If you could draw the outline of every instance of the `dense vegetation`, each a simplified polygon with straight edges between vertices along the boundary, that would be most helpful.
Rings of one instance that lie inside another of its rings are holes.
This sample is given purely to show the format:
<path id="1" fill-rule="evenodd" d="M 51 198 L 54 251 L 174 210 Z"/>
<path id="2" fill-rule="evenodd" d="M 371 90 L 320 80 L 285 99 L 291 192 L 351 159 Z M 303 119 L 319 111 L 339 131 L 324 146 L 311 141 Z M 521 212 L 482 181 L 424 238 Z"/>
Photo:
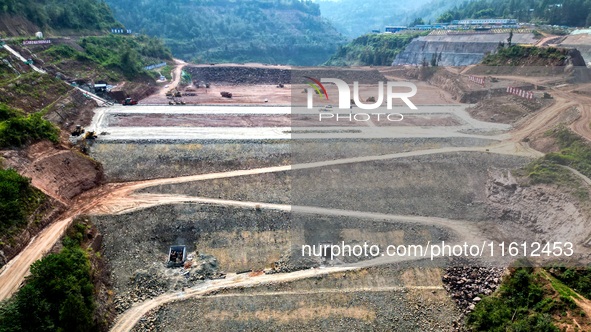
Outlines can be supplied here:
<path id="1" fill-rule="evenodd" d="M 579 136 L 565 127 L 560 127 L 549 133 L 556 141 L 560 149 L 558 152 L 548 153 L 545 156 L 530 164 L 527 168 L 528 175 L 533 183 L 563 183 L 568 186 L 572 186 L 572 181 L 570 181 L 572 173 L 560 166 L 568 166 L 578 171 L 588 177 L 591 177 L 591 146 Z"/>
<path id="2" fill-rule="evenodd" d="M 302 64 L 310 65 L 325 62 L 343 40 L 330 24 L 321 18 L 318 5 L 310 1 L 288 0 L 219 1 L 209 0 L 192 0 L 186 1 L 172 0 L 165 3 L 155 0 L 138 1 L 130 0 L 107 0 L 115 12 L 117 18 L 129 28 L 153 36 L 162 37 L 177 57 L 202 63 L 207 62 L 250 62 Z"/>
<path id="3" fill-rule="evenodd" d="M 42 56 L 60 68 L 66 63 L 71 63 L 69 67 L 61 68 L 62 72 L 68 72 L 81 64 L 87 64 L 92 63 L 92 68 L 97 68 L 104 73 L 112 72 L 110 76 L 116 76 L 118 72 L 128 79 L 134 79 L 144 72 L 143 67 L 152 64 L 172 60 L 172 55 L 169 49 L 163 44 L 161 40 L 143 35 L 135 36 L 107 35 L 103 36 L 83 37 L 77 44 L 82 47 L 82 51 L 77 50 L 73 46 L 65 44 L 55 44 L 42 52 Z M 76 77 L 90 73 L 80 72 Z M 118 79 L 117 77 L 113 77 L 110 79 Z"/>
<path id="4" fill-rule="evenodd" d="M 560 148 L 559 152 L 547 154 L 544 158 L 548 160 L 556 163 L 574 168 L 586 176 L 591 178 L 591 145 L 579 136 L 565 127 L 562 127 L 555 130 L 551 135 L 556 138 L 556 140 Z"/>
<path id="5" fill-rule="evenodd" d="M 92 271 L 88 253 L 81 247 L 85 226 L 77 223 L 63 242 L 63 249 L 58 253 L 53 253 L 34 263 L 31 267 L 31 275 L 27 279 L 26 284 L 9 300 L 0 306 L 0 332 L 35 331 L 98 331 L 100 327 L 94 316 L 96 305 L 95 293 Z"/>
<path id="6" fill-rule="evenodd" d="M 26 226 L 28 217 L 37 207 L 43 201 L 44 197 L 42 193 L 32 187 L 29 180 L 21 176 L 15 171 L 11 169 L 0 169 L 0 234 L 5 235 L 10 235 L 16 230 L 20 229 Z"/>
<path id="7" fill-rule="evenodd" d="M 567 286 L 573 289 L 574 291 L 588 299 L 591 299 L 591 268 L 585 268 L 577 269 L 562 267 L 553 267 L 550 271 L 554 277 L 558 279 Z"/>
<path id="8" fill-rule="evenodd" d="M 338 48 L 337 52 L 326 63 L 326 65 L 336 66 L 351 65 L 365 65 L 388 66 L 392 64 L 392 62 L 398 53 L 415 38 L 421 34 L 419 33 L 412 34 L 368 34 L 357 38 L 348 44 Z"/>
<path id="9" fill-rule="evenodd" d="M 531 65 L 550 65 L 554 66 L 559 65 L 564 65 L 565 61 L 568 57 L 568 50 L 564 49 L 559 49 L 552 47 L 532 47 L 517 45 L 512 45 L 508 47 L 499 47 L 496 52 L 486 55 L 482 61 L 482 64 L 492 66 L 508 66 Z"/>
<path id="10" fill-rule="evenodd" d="M 43 139 L 48 139 L 55 142 L 58 140 L 59 130 L 48 121 L 42 118 L 42 113 L 35 113 L 26 115 L 3 104 L 0 104 L 0 147 L 17 147 Z"/>
<path id="11" fill-rule="evenodd" d="M 117 68 L 128 78 L 134 78 L 142 71 L 144 66 L 154 63 L 157 60 L 172 60 L 172 56 L 169 50 L 163 44 L 160 40 L 144 36 L 140 36 L 135 38 L 113 35 L 99 37 L 88 37 L 81 39 L 80 44 L 85 51 L 88 57 L 104 67 L 111 68 Z"/>
<path id="12" fill-rule="evenodd" d="M 513 271 L 510 276 L 506 277 L 496 294 L 484 298 L 477 304 L 475 310 L 467 317 L 467 325 L 474 331 L 487 331 L 558 332 L 559 330 L 553 323 L 552 315 L 563 315 L 568 311 L 577 312 L 582 315 L 582 311 L 577 307 L 572 298 L 574 294 L 569 288 L 547 274 L 544 270 L 529 268 L 518 268 Z"/>
<path id="13" fill-rule="evenodd" d="M 544 24 L 574 26 L 591 26 L 591 0 L 566 0 L 562 1 L 546 0 L 527 0 L 523 1 L 511 0 L 477 0 L 475 1 L 467 1 L 455 8 L 447 11 L 438 18 L 438 22 L 448 22 L 455 19 L 474 18 L 496 18 L 500 17 L 509 18 L 515 18 L 522 22 L 542 23 Z"/>
<path id="14" fill-rule="evenodd" d="M 109 28 L 122 26 L 114 18 L 110 9 L 107 4 L 102 1 L 94 0 L 0 0 L 0 13 L 18 16 L 22 16 L 42 28 L 63 29 L 98 30 L 105 30 Z"/>
<path id="15" fill-rule="evenodd" d="M 369 0 L 365 1 L 351 0 L 344 0 L 336 1 L 328 0 L 319 2 L 322 15 L 329 19 L 338 31 L 352 38 L 368 33 L 374 30 L 384 31 L 384 27 L 390 25 L 403 25 L 410 24 L 414 18 L 424 16 L 414 16 L 420 14 L 428 14 L 426 13 L 415 13 L 416 8 L 420 8 L 419 6 L 427 3 L 428 0 L 408 1 L 391 1 Z"/>

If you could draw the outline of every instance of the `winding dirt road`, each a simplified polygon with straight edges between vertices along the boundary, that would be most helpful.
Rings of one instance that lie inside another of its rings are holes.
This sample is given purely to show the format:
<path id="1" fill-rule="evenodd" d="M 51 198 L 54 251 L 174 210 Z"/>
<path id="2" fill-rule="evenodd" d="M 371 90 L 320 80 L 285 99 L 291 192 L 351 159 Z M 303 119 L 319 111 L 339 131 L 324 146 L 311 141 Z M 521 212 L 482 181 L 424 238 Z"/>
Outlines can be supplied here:
<path id="1" fill-rule="evenodd" d="M 42 257 L 61 237 L 76 216 L 90 213 L 99 214 L 110 214 L 123 213 L 157 205 L 184 202 L 253 208 L 275 209 L 296 212 L 340 216 L 347 216 L 385 221 L 418 223 L 438 226 L 450 229 L 461 239 L 468 238 L 472 241 L 483 240 L 483 233 L 479 226 L 465 221 L 431 217 L 401 216 L 355 211 L 251 202 L 244 202 L 175 195 L 135 194 L 137 190 L 159 185 L 172 184 L 268 173 L 354 163 L 374 161 L 442 153 L 463 152 L 484 152 L 525 156 L 535 158 L 542 154 L 519 142 L 525 138 L 547 129 L 549 123 L 553 123 L 562 112 L 574 106 L 580 109 L 581 116 L 572 126 L 573 130 L 591 141 L 591 110 L 588 105 L 591 98 L 581 96 L 571 92 L 552 90 L 556 100 L 553 105 L 541 111 L 527 123 L 515 131 L 510 141 L 487 147 L 455 147 L 415 151 L 384 155 L 349 158 L 292 165 L 233 171 L 108 185 L 91 191 L 77 198 L 71 209 L 58 220 L 43 230 L 23 251 L 0 270 L 0 301 L 10 297 L 19 287 L 28 273 L 31 264 Z M 391 263 L 393 258 L 381 257 L 374 260 L 361 262 L 354 266 L 307 270 L 290 273 L 249 277 L 242 275 L 233 275 L 224 280 L 212 280 L 199 287 L 190 289 L 181 293 L 168 293 L 134 306 L 120 316 L 113 327 L 112 331 L 129 331 L 146 312 L 168 302 L 194 297 L 205 296 L 213 290 L 291 281 L 330 273 L 357 269 L 363 266 Z M 175 71 L 175 81 L 179 80 L 183 64 L 178 62 Z"/>
<path id="2" fill-rule="evenodd" d="M 486 147 L 453 147 L 405 152 L 385 155 L 358 157 L 292 165 L 233 171 L 171 178 L 158 179 L 109 185 L 104 186 L 86 193 L 77 199 L 72 208 L 61 218 L 44 229 L 37 237 L 33 238 L 24 250 L 0 270 L 0 301 L 10 297 L 20 286 L 24 279 L 28 275 L 30 264 L 43 257 L 62 236 L 76 215 L 88 214 L 91 210 L 97 213 L 106 213 L 120 211 L 128 211 L 142 204 L 146 206 L 164 204 L 164 202 L 139 203 L 134 198 L 130 198 L 135 191 L 142 189 L 159 185 L 185 183 L 199 181 L 268 173 L 300 169 L 305 169 L 353 163 L 374 161 L 425 155 L 456 152 L 484 152 L 535 157 L 540 156 L 537 152 L 522 145 L 509 143 Z"/>
<path id="3" fill-rule="evenodd" d="M 200 286 L 188 289 L 184 291 L 173 293 L 168 293 L 157 297 L 134 306 L 118 317 L 115 323 L 111 329 L 112 332 L 117 332 L 130 331 L 137 323 L 145 313 L 160 306 L 174 301 L 185 300 L 190 298 L 209 297 L 260 296 L 303 295 L 311 294 L 328 293 L 372 292 L 383 291 L 398 291 L 411 289 L 426 290 L 443 290 L 442 286 L 410 286 L 366 288 L 344 289 L 317 289 L 310 291 L 302 291 L 292 292 L 288 291 L 280 292 L 271 292 L 248 294 L 221 294 L 211 295 L 212 292 L 221 290 L 253 286 L 260 286 L 288 282 L 340 272 L 356 270 L 360 267 L 327 267 L 329 268 L 304 270 L 285 274 L 281 274 L 263 275 L 255 277 L 250 277 L 246 275 L 229 275 L 226 279 L 220 280 L 211 280 Z"/>
<path id="4" fill-rule="evenodd" d="M 550 106 L 538 112 L 533 116 L 522 126 L 512 133 L 513 139 L 517 141 L 521 140 L 526 137 L 541 133 L 549 129 L 557 124 L 555 120 L 561 116 L 561 113 L 575 106 L 579 110 L 580 116 L 577 120 L 570 125 L 571 129 L 578 134 L 591 142 L 591 98 L 573 91 L 578 90 L 591 89 L 591 84 L 584 85 L 578 85 L 574 87 L 567 87 L 567 91 L 559 88 L 551 88 L 549 92 L 553 97 L 555 102 Z M 541 84 L 540 78 L 534 77 L 504 76 L 500 75 L 495 77 L 502 79 L 507 79 L 535 84 Z"/>
<path id="5" fill-rule="evenodd" d="M 399 222 L 441 227 L 452 230 L 456 237 L 454 241 L 449 241 L 449 245 L 460 244 L 465 241 L 471 243 L 483 243 L 485 239 L 482 235 L 487 233 L 482 229 L 485 223 L 476 223 L 468 221 L 434 217 L 392 215 L 380 213 L 356 211 L 305 206 L 298 206 L 255 202 L 235 201 L 176 195 L 137 194 L 130 197 L 136 204 L 133 209 L 140 209 L 150 205 L 194 202 L 192 203 L 211 204 L 255 209 L 253 208 L 279 210 L 305 214 L 313 214 L 376 220 L 383 222 Z M 345 266 L 306 270 L 294 272 L 251 277 L 232 274 L 224 280 L 214 280 L 182 292 L 168 293 L 143 302 L 131 308 L 118 317 L 111 331 L 116 332 L 130 331 L 144 314 L 153 309 L 170 302 L 205 296 L 209 292 L 241 287 L 254 286 L 298 280 L 335 272 L 340 272 L 403 261 L 430 259 L 429 256 L 423 257 L 416 257 L 412 256 L 404 257 L 387 255 Z M 439 286 L 398 287 L 398 289 L 418 288 L 423 289 L 441 289 L 440 285 Z M 98 209 L 94 213 L 108 213 L 117 212 Z M 330 292 L 341 292 L 341 289 L 334 289 Z M 309 292 L 316 294 L 321 290 L 314 290 Z M 264 292 L 257 295 L 270 295 Z M 363 291 L 361 288 L 353 291 Z M 130 212 L 125 210 L 118 213 Z"/>

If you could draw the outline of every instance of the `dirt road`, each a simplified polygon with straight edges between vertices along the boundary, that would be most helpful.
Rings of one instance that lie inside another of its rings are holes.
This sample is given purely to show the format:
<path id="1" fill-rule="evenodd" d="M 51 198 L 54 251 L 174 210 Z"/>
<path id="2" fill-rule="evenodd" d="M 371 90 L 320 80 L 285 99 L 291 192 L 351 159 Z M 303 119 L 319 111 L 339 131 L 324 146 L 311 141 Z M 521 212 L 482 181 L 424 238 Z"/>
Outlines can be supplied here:
<path id="1" fill-rule="evenodd" d="M 394 112 L 383 108 L 376 111 L 385 114 L 395 112 L 411 118 L 416 115 L 417 124 L 404 126 L 383 119 L 379 122 L 374 115 L 372 121 L 345 121 L 346 116 L 338 122 L 338 116 L 331 113 L 320 122 L 318 109 L 297 108 L 270 106 L 257 107 L 184 106 L 169 106 L 139 105 L 132 108 L 119 106 L 97 109 L 90 127 L 101 133 L 109 133 L 98 137 L 98 141 L 145 140 L 184 140 L 223 139 L 308 139 L 353 138 L 465 137 L 501 140 L 509 137 L 504 133 L 511 129 L 511 125 L 480 121 L 472 118 L 466 110 L 467 105 L 446 105 L 422 106 L 417 111 L 398 106 Z M 160 122 L 155 126 L 149 126 L 142 114 L 154 116 L 155 114 L 170 118 L 174 114 L 174 121 L 182 121 L 183 117 L 187 119 L 204 118 L 204 116 L 226 114 L 233 116 L 256 114 L 257 115 L 288 114 L 293 113 L 298 115 L 303 114 L 312 119 L 305 122 L 284 123 L 283 126 L 260 125 L 255 127 L 233 126 L 225 124 L 232 121 L 222 121 L 219 125 L 207 126 L 192 124 L 186 125 L 168 126 Z M 441 126 L 429 126 L 423 117 L 444 115 L 457 122 L 455 125 Z M 116 126 L 117 118 L 136 116 L 130 120 L 131 125 L 123 126 Z M 354 109 L 351 114 L 367 114 L 362 110 Z M 344 130 L 354 125 L 355 131 Z M 331 129 L 319 131 L 319 127 Z M 367 126 L 374 122 L 377 126 Z"/>
<path id="2" fill-rule="evenodd" d="M 171 178 L 158 179 L 120 184 L 109 185 L 93 190 L 78 198 L 71 210 L 58 220 L 43 230 L 36 238 L 32 239 L 28 246 L 17 256 L 0 270 L 0 301 L 9 297 L 18 289 L 24 278 L 29 272 L 30 264 L 43 257 L 61 237 L 75 216 L 88 213 L 91 211 L 107 213 L 111 211 L 123 211 L 132 209 L 138 202 L 128 198 L 137 190 L 159 185 L 172 184 L 249 175 L 286 171 L 293 169 L 304 169 L 344 164 L 382 160 L 451 152 L 485 152 L 505 154 L 528 156 L 532 157 L 536 156 L 535 152 L 519 144 L 500 144 L 489 147 L 454 147 L 424 150 L 384 155 L 349 158 L 310 163 L 223 172 Z M 166 204 L 163 202 L 153 202 L 153 204 Z"/>
<path id="3" fill-rule="evenodd" d="M 575 106 L 580 111 L 580 118 L 569 126 L 575 132 L 591 142 L 591 97 L 586 96 L 573 92 L 577 89 L 583 90 L 590 87 L 588 83 L 587 85 L 568 88 L 564 90 L 560 88 L 551 88 L 549 92 L 554 98 L 554 104 L 544 109 L 533 116 L 522 126 L 512 133 L 513 140 L 518 141 L 531 136 L 544 132 L 557 124 L 557 120 L 563 112 Z M 496 78 L 514 80 L 534 84 L 544 84 L 555 81 L 555 78 L 549 78 L 541 79 L 538 77 L 529 77 L 511 76 L 495 75 Z"/>
<path id="4" fill-rule="evenodd" d="M 571 107 L 582 105 L 581 99 L 573 98 L 574 93 L 557 91 L 555 104 L 543 110 L 522 127 L 515 131 L 513 139 L 507 142 L 487 147 L 455 147 L 408 152 L 384 155 L 351 158 L 285 166 L 272 167 L 188 176 L 108 185 L 97 189 L 79 197 L 68 212 L 34 238 L 24 250 L 0 270 L 0 300 L 10 297 L 18 288 L 28 273 L 31 264 L 42 257 L 60 238 L 76 216 L 91 213 L 120 213 L 150 206 L 182 201 L 190 201 L 208 204 L 221 204 L 254 208 L 258 204 L 262 208 L 287 209 L 304 213 L 315 213 L 395 221 L 418 222 L 450 228 L 463 237 L 469 237 L 473 240 L 482 238 L 483 234 L 474 226 L 465 222 L 439 218 L 408 216 L 395 216 L 382 214 L 311 207 L 305 207 L 249 202 L 242 202 L 182 196 L 154 196 L 133 194 L 137 190 L 153 186 L 285 171 L 295 169 L 304 169 L 337 165 L 442 153 L 474 151 L 537 157 L 541 154 L 521 143 L 523 138 L 542 131 L 565 110 Z M 292 273 L 248 278 L 236 276 L 223 280 L 212 281 L 200 288 L 191 289 L 184 293 L 166 294 L 133 307 L 122 315 L 113 327 L 113 331 L 126 331 L 131 329 L 144 313 L 165 303 L 191 296 L 202 296 L 211 290 L 294 280 L 322 274 L 355 269 L 359 266 L 300 271 Z M 591 139 L 591 130 L 589 126 L 591 111 L 588 106 L 581 108 L 581 118 L 572 126 L 578 133 L 583 134 L 587 139 Z M 384 257 L 360 264 L 380 264 L 387 262 Z M 175 79 L 180 79 L 182 64 L 177 62 Z"/>
<path id="5" fill-rule="evenodd" d="M 179 59 L 174 59 L 175 65 L 175 67 L 171 73 L 172 77 L 172 81 L 169 83 L 167 88 L 162 87 L 156 94 L 157 95 L 162 98 L 165 99 L 166 92 L 177 87 L 181 80 L 181 74 L 183 69 L 187 64 L 187 63 Z"/>
<path id="6" fill-rule="evenodd" d="M 308 206 L 301 206 L 282 204 L 275 204 L 260 202 L 238 201 L 179 195 L 155 194 L 133 194 L 127 198 L 125 204 L 129 204 L 129 207 L 117 210 L 109 209 L 98 207 L 94 210 L 90 210 L 89 213 L 94 214 L 117 214 L 126 213 L 153 206 L 169 204 L 194 203 L 217 205 L 253 209 L 266 209 L 284 211 L 299 214 L 313 214 L 329 216 L 346 217 L 351 217 L 361 219 L 368 219 L 389 222 L 411 223 L 448 228 L 452 230 L 462 238 L 474 241 L 478 241 L 482 239 L 476 223 L 465 220 L 456 220 L 447 218 L 406 215 L 393 215 L 381 213 L 328 208 Z M 119 209 L 124 206 L 118 205 Z"/>
<path id="7" fill-rule="evenodd" d="M 338 293 L 358 292 L 393 291 L 414 289 L 421 290 L 439 290 L 444 289 L 440 286 L 416 286 L 394 287 L 363 288 L 347 289 L 316 289 L 312 291 L 284 292 L 269 292 L 250 294 L 222 294 L 210 295 L 212 292 L 220 290 L 252 286 L 259 286 L 292 281 L 325 275 L 332 273 L 356 270 L 356 267 L 331 267 L 322 269 L 312 269 L 283 274 L 263 275 L 254 277 L 250 277 L 245 275 L 231 275 L 223 280 L 215 280 L 209 281 L 204 285 L 188 289 L 184 291 L 162 295 L 132 307 L 118 318 L 110 331 L 117 332 L 130 331 L 137 323 L 145 313 L 160 306 L 174 301 L 202 297 L 260 296 L 276 296 L 293 294 L 299 295 L 340 292 Z"/>
<path id="8" fill-rule="evenodd" d="M 175 195 L 164 195 L 143 194 L 130 196 L 138 204 L 134 208 L 145 208 L 145 205 L 191 202 L 248 208 L 272 209 L 300 213 L 304 213 L 376 220 L 384 222 L 395 222 L 414 223 L 451 229 L 457 235 L 457 240 L 449 243 L 451 245 L 467 241 L 474 243 L 480 243 L 485 240 L 482 236 L 483 232 L 481 228 L 483 224 L 466 221 L 432 217 L 388 215 L 388 214 L 303 206 L 295 206 L 254 202 L 234 201 Z M 233 288 L 279 283 L 312 277 L 335 272 L 339 272 L 397 262 L 426 259 L 421 257 L 382 256 L 371 260 L 362 261 L 348 266 L 333 267 L 322 269 L 313 269 L 287 273 L 250 277 L 243 275 L 232 275 L 224 280 L 213 280 L 202 286 L 192 288 L 184 292 L 168 293 L 144 302 L 131 308 L 120 316 L 111 330 L 115 332 L 130 331 L 145 313 L 169 302 L 204 296 L 211 291 Z M 441 289 L 441 286 L 423 286 L 422 289 Z M 99 210 L 94 212 L 110 213 L 110 211 Z M 328 291 L 341 292 L 341 288 Z M 316 294 L 322 290 L 309 291 Z M 361 288 L 354 291 L 363 291 Z M 261 293 L 253 295 L 266 295 Z"/>

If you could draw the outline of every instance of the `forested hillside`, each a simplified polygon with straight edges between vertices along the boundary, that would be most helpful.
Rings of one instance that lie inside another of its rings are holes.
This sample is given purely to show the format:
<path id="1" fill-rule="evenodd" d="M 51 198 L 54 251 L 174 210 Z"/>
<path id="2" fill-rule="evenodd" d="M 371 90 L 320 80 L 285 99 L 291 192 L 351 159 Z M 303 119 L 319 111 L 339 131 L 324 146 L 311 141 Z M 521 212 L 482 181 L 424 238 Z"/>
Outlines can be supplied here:
<path id="1" fill-rule="evenodd" d="M 319 2 L 322 15 L 330 20 L 337 30 L 351 38 L 355 38 L 363 34 L 370 32 L 375 29 L 384 30 L 384 26 L 391 25 L 398 25 L 407 24 L 417 17 L 415 13 L 420 7 L 428 2 L 428 0 L 406 1 L 386 1 L 370 0 L 366 1 L 348 0 L 324 0 Z"/>
<path id="2" fill-rule="evenodd" d="M 28 25 L 32 24 L 41 29 L 60 30 L 65 29 L 88 30 L 106 30 L 113 27 L 117 27 L 121 26 L 114 18 L 112 13 L 107 4 L 102 1 L 94 0 L 0 0 L 0 14 L 2 18 L 0 25 L 0 34 L 2 31 L 6 35 L 14 35 L 14 32 L 9 25 Z"/>
<path id="3" fill-rule="evenodd" d="M 368 34 L 357 38 L 348 44 L 339 48 L 326 64 L 332 66 L 348 66 L 365 65 L 388 66 L 392 64 L 392 62 L 398 53 L 415 38 L 420 35 L 425 33 L 403 34 Z"/>
<path id="4" fill-rule="evenodd" d="M 251 1 L 213 0 L 173 0 L 165 2 L 154 0 L 147 0 L 140 2 L 132 0 L 107 0 L 114 10 L 117 18 L 128 28 L 163 38 L 176 57 L 203 63 L 218 62 L 253 62 L 310 65 L 324 63 L 343 41 L 343 37 L 324 19 L 320 15 L 319 6 L 311 1 L 285 0 L 255 0 Z"/>
<path id="5" fill-rule="evenodd" d="M 553 0 L 526 0 L 522 1 L 512 0 L 479 0 L 475 1 L 468 1 L 457 7 L 446 12 L 439 17 L 437 21 L 444 22 L 448 22 L 455 19 L 470 18 L 491 18 L 495 17 L 515 18 L 522 22 L 529 22 L 556 25 L 561 25 L 582 27 L 591 25 L 591 0 L 566 0 L 557 2 Z"/>

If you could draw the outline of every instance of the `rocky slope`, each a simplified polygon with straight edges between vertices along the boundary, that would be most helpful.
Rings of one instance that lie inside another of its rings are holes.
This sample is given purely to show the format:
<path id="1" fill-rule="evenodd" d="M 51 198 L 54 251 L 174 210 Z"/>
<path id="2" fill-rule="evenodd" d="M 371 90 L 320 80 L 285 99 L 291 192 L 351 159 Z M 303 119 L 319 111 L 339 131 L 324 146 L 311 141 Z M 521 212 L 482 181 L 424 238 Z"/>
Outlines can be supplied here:
<path id="1" fill-rule="evenodd" d="M 493 52 L 497 49 L 499 42 L 506 42 L 510 33 L 471 33 L 461 34 L 457 34 L 441 35 L 432 34 L 415 39 L 400 53 L 399 53 L 391 65 L 421 65 L 425 60 L 428 64 L 434 55 L 437 57 L 441 56 L 439 63 L 440 66 L 463 66 L 479 63 L 484 57 L 486 53 Z M 514 44 L 532 44 L 536 42 L 534 35 L 530 33 L 515 33 L 512 40 Z"/>

